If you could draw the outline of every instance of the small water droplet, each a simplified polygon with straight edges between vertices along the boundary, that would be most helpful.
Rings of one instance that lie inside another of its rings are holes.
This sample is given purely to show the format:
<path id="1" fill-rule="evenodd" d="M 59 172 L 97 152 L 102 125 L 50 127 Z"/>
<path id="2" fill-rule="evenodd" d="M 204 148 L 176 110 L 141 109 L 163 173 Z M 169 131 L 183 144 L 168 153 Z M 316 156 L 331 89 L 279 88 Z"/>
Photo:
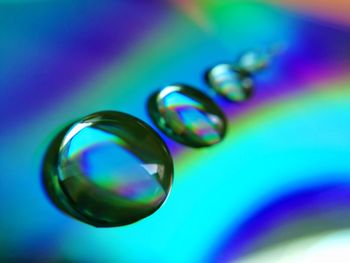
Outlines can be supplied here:
<path id="1" fill-rule="evenodd" d="M 218 93 L 231 101 L 238 102 L 247 100 L 251 96 L 253 88 L 253 81 L 249 74 L 243 72 L 232 65 L 228 64 L 218 64 L 209 70 L 206 75 L 206 80 L 208 85 L 214 90 Z"/>
<path id="2" fill-rule="evenodd" d="M 169 193 L 173 178 L 173 161 L 165 144 L 158 134 L 148 125 L 142 121 L 130 115 L 118 112 L 106 111 L 90 115 L 70 125 L 58 134 L 51 144 L 46 154 L 43 167 L 43 177 L 45 189 L 52 200 L 60 209 L 79 220 L 89 224 L 102 227 L 119 226 L 135 222 L 153 213 L 162 205 Z"/>
<path id="3" fill-rule="evenodd" d="M 223 139 L 226 132 L 226 118 L 218 106 L 206 95 L 200 91 L 188 86 L 179 84 L 175 85 L 167 86 L 155 93 L 149 98 L 148 105 L 149 113 L 154 123 L 168 136 L 178 142 L 191 147 L 203 147 L 210 146 L 219 142 Z"/>
<path id="4" fill-rule="evenodd" d="M 247 51 L 240 55 L 237 62 L 237 66 L 241 69 L 250 73 L 255 73 L 264 69 L 269 65 L 271 60 L 271 56 L 272 56 L 270 52 L 262 50 L 249 50 L 251 51 Z"/>

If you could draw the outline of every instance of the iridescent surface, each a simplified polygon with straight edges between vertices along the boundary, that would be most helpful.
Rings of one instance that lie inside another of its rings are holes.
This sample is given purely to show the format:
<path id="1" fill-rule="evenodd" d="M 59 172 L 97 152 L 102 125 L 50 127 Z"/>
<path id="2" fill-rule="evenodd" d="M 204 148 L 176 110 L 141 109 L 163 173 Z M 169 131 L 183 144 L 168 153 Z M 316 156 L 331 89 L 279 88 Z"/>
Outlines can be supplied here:
<path id="1" fill-rule="evenodd" d="M 129 224 L 145 217 L 157 210 L 165 200 L 169 192 L 172 182 L 173 172 L 172 159 L 165 145 L 158 135 L 145 123 L 129 115 L 117 112 L 100 112 L 88 116 L 79 121 L 74 123 L 64 130 L 55 138 L 48 151 L 44 165 L 44 178 L 49 195 L 56 204 L 67 213 L 87 223 L 97 226 L 113 226 Z"/>
<path id="2" fill-rule="evenodd" d="M 206 77 L 207 84 L 218 93 L 231 101 L 237 101 L 235 102 L 243 101 L 247 99 L 251 96 L 253 89 L 253 80 L 250 75 L 244 72 L 232 65 L 228 64 L 220 64 L 215 66 L 207 72 Z"/>
<path id="3" fill-rule="evenodd" d="M 204 1 L 180 0 L 173 6 L 162 0 L 96 1 L 78 0 L 74 1 L 2 0 L 9 4 L 0 7 L 0 106 L 2 114 L 0 144 L 0 216 L 0 256 L 1 262 L 40 262 L 203 263 L 226 262 L 214 259 L 223 258 L 230 262 L 237 262 L 244 257 L 255 257 L 248 262 L 286 263 L 280 259 L 288 257 L 293 263 L 298 251 L 309 252 L 313 244 L 326 244 L 328 239 L 339 248 L 341 242 L 349 252 L 350 222 L 349 217 L 350 155 L 350 32 L 348 26 L 302 16 L 294 12 L 270 5 L 265 1 L 208 0 Z M 155 88 L 170 83 L 186 82 L 209 93 L 203 79 L 203 70 L 222 61 L 231 61 L 245 50 L 277 42 L 287 43 L 288 49 L 267 68 L 254 76 L 256 83 L 254 94 L 249 101 L 239 104 L 216 98 L 217 102 L 225 113 L 230 125 L 224 141 L 215 146 L 198 150 L 176 144 L 164 135 L 164 140 L 172 151 L 176 175 L 172 192 L 165 205 L 151 216 L 128 226 L 104 229 L 92 227 L 68 217 L 53 207 L 46 197 L 39 179 L 42 157 L 60 125 L 88 113 L 109 109 L 126 112 L 150 123 L 145 107 L 146 100 Z M 348 10 L 349 0 L 320 1 L 310 0 L 301 3 L 311 11 L 331 14 L 331 9 Z M 299 191 L 310 192 L 310 188 L 321 198 L 312 203 L 303 194 L 290 208 L 290 203 L 281 202 L 285 213 L 269 205 Z M 312 249 L 320 262 L 342 262 L 323 254 L 327 249 L 323 246 Z M 289 250 L 281 255 L 280 250 L 262 259 L 257 255 L 271 248 L 275 245 Z M 347 239 L 320 231 L 330 225 L 347 235 Z M 301 243 L 300 249 L 290 246 L 287 239 L 296 231 Z M 304 241 L 313 226 L 318 226 L 320 230 L 311 244 Z M 342 198 L 328 190 L 339 182 L 339 188 L 334 189 Z M 273 1 L 278 4 L 298 2 L 302 0 Z M 335 250 L 338 256 L 347 260 L 349 256 Z M 249 253 L 243 256 L 238 245 Z M 344 12 L 344 17 L 349 20 L 348 12 Z M 335 19 L 341 14 L 334 11 Z"/>
<path id="4" fill-rule="evenodd" d="M 237 62 L 237 66 L 246 71 L 250 73 L 254 73 L 260 71 L 264 69 L 270 64 L 270 60 L 272 59 L 272 55 L 269 51 L 265 50 L 249 50 L 251 51 L 247 51 L 240 55 Z"/>
<path id="5" fill-rule="evenodd" d="M 223 114 L 216 104 L 208 97 L 203 93 L 193 88 L 183 85 L 174 85 L 165 87 L 151 96 L 148 102 L 148 107 L 149 113 L 154 123 L 167 135 L 173 139 L 183 144 L 193 147 L 204 147 L 213 145 L 221 141 L 224 137 L 226 130 L 226 120 Z"/>

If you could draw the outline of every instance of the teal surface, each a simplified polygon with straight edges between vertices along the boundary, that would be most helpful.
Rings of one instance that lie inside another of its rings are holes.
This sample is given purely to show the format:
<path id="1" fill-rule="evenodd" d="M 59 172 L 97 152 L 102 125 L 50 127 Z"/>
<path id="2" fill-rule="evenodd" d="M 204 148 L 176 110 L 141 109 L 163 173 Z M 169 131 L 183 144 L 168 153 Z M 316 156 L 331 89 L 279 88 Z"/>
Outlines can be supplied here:
<path id="1" fill-rule="evenodd" d="M 235 262 L 281 244 L 297 239 L 316 237 L 349 229 L 350 224 L 344 220 L 350 211 L 350 29 L 342 25 L 337 25 L 303 16 L 262 3 L 222 1 L 205 1 L 201 4 L 177 7 L 162 1 L 79 1 L 49 1 L 0 3 L 0 107 L 1 111 L 0 144 L 0 199 L 0 258 L 9 261 L 62 262 L 180 263 L 185 262 Z M 206 149 L 190 149 L 164 137 L 174 157 L 175 179 L 171 194 L 163 207 L 150 217 L 130 226 L 106 229 L 89 226 L 64 215 L 50 203 L 40 182 L 42 159 L 49 143 L 60 129 L 75 119 L 100 110 L 114 110 L 126 112 L 152 124 L 146 110 L 146 102 L 149 95 L 160 87 L 179 82 L 192 85 L 212 96 L 228 117 L 229 121 L 227 136 L 221 143 Z M 276 57 L 268 68 L 254 77 L 256 85 L 252 100 L 237 104 L 228 102 L 211 92 L 204 82 L 204 71 L 217 63 L 234 61 L 239 54 L 250 49 L 283 46 L 283 52 Z M 279 262 L 273 256 L 254 262 Z"/>

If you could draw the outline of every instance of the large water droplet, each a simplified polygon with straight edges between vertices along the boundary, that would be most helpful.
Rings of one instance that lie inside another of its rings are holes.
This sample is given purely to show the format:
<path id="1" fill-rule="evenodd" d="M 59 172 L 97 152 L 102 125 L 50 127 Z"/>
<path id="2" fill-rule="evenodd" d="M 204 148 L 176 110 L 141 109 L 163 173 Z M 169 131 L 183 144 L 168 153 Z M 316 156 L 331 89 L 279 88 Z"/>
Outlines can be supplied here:
<path id="1" fill-rule="evenodd" d="M 156 125 L 168 136 L 180 143 L 193 147 L 203 147 L 210 146 L 219 142 L 223 139 L 226 131 L 226 118 L 218 106 L 210 98 L 200 91 L 185 85 L 172 85 L 166 87 L 155 93 L 149 98 L 148 105 L 149 114 Z"/>
<path id="2" fill-rule="evenodd" d="M 270 64 L 271 58 L 271 53 L 267 51 L 258 49 L 260 50 L 253 50 L 247 51 L 241 54 L 238 59 L 237 64 L 237 66 L 243 70 L 248 72 L 251 73 L 255 73 L 264 69 Z"/>
<path id="3" fill-rule="evenodd" d="M 208 71 L 206 75 L 206 80 L 209 86 L 213 89 L 218 93 L 231 101 L 237 102 L 246 100 L 251 96 L 253 88 L 253 81 L 249 74 L 243 72 L 232 65 L 228 64 L 220 64 L 215 66 Z"/>
<path id="4" fill-rule="evenodd" d="M 139 220 L 155 212 L 164 202 L 171 188 L 173 176 L 173 165 L 171 156 L 164 142 L 152 128 L 141 120 L 123 113 L 109 111 L 92 114 L 70 125 L 58 134 L 50 146 L 45 157 L 43 169 L 44 185 L 53 202 L 62 210 L 72 216 L 89 224 L 102 227 L 126 225 Z"/>

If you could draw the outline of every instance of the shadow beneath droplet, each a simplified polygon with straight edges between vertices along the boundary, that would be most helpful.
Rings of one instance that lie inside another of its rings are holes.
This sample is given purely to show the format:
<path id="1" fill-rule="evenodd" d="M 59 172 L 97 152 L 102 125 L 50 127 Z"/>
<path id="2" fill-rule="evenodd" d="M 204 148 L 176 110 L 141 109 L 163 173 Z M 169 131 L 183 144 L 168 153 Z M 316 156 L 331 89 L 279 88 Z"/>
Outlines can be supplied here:
<path id="1" fill-rule="evenodd" d="M 231 231 L 229 235 L 210 258 L 210 262 L 234 262 L 253 253 L 258 253 L 273 247 L 304 237 L 309 237 L 333 231 L 350 228 L 350 182 L 337 182 L 310 187 L 289 193 L 272 202 L 249 216 L 240 226 Z"/>

